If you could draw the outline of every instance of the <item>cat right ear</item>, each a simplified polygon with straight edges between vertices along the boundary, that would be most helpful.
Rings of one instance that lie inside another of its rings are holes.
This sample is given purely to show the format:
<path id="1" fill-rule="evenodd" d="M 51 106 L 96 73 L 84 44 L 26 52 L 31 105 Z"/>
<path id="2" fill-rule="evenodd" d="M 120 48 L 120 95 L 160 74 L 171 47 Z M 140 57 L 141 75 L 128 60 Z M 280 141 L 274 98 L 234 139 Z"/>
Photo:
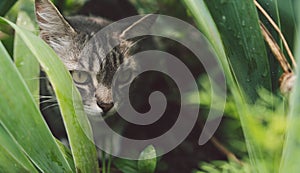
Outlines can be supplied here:
<path id="1" fill-rule="evenodd" d="M 54 6 L 50 0 L 35 0 L 35 8 L 37 20 L 40 28 L 40 35 L 42 39 L 46 42 L 58 53 L 63 51 L 72 43 L 73 39 L 76 34 L 76 32 L 64 18 L 59 12 L 55 6 Z"/>
<path id="2" fill-rule="evenodd" d="M 158 16 L 159 15 L 153 14 L 149 14 L 144 16 L 143 17 L 129 26 L 120 34 L 120 38 L 127 40 L 126 39 L 126 38 L 130 38 L 137 35 L 144 35 L 149 33 L 149 30 L 156 21 Z"/>

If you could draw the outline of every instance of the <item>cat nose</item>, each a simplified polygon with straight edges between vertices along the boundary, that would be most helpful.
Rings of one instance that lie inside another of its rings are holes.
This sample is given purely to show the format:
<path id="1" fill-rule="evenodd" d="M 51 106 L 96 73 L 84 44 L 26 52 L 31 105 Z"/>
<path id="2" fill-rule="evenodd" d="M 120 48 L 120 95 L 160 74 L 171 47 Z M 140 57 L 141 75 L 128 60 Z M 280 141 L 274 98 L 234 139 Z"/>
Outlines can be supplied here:
<path id="1" fill-rule="evenodd" d="M 98 100 L 97 104 L 103 111 L 105 113 L 109 111 L 114 105 L 111 101 L 111 103 L 106 103 L 99 101 Z"/>

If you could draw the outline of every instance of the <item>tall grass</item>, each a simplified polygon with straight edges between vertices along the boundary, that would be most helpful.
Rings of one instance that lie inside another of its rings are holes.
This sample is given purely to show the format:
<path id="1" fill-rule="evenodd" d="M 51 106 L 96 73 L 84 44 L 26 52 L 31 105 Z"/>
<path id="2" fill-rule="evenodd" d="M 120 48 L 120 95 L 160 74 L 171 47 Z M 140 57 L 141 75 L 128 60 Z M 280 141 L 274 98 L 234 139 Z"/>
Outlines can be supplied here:
<path id="1" fill-rule="evenodd" d="M 37 29 L 33 13 L 33 0 L 20 0 L 17 6 L 12 7 L 15 1 L 3 0 L 0 3 L 0 15 L 4 16 L 10 10 L 15 12 L 17 21 L 13 22 L 15 18 L 8 15 L 0 18 L 0 31 L 11 35 L 12 27 L 15 32 L 13 47 L 4 46 L 0 38 L 0 150 L 0 165 L 1 171 L 8 172 L 100 172 L 95 147 L 92 141 L 92 133 L 88 121 L 82 108 L 81 99 L 69 73 L 55 53 L 37 36 Z M 264 42 L 259 25 L 259 18 L 265 23 L 272 33 L 276 34 L 257 10 L 252 0 L 223 0 L 219 1 L 207 0 L 182 0 L 178 9 L 184 9 L 199 29 L 207 38 L 225 72 L 227 83 L 230 93 L 225 114 L 231 114 L 239 120 L 243 130 L 244 136 L 243 140 L 247 147 L 247 154 L 239 156 L 242 164 L 232 161 L 224 163 L 220 162 L 202 163 L 198 171 L 215 172 L 221 172 L 225 170 L 233 172 L 257 172 L 261 173 L 274 172 L 297 172 L 300 168 L 298 162 L 300 156 L 299 141 L 299 122 L 300 109 L 297 105 L 300 99 L 300 88 L 296 87 L 289 97 L 284 97 L 278 93 L 278 78 L 281 71 L 277 63 Z M 46 73 L 54 89 L 69 139 L 71 150 L 66 148 L 54 138 L 39 109 L 39 77 L 40 65 Z M 293 28 L 296 26 L 293 13 L 286 13 L 292 10 L 281 9 L 279 4 L 284 2 L 275 0 L 270 6 L 260 1 L 266 9 L 270 11 L 281 26 L 289 41 L 296 40 L 295 51 L 298 58 L 300 48 L 299 39 L 296 34 L 286 32 L 288 28 L 296 29 L 300 33 L 299 27 Z M 141 162 L 117 159 L 113 161 L 117 168 L 124 172 L 155 172 L 156 159 L 148 160 Z M 153 5 L 165 6 L 174 5 L 175 1 L 146 1 Z M 155 155 L 155 149 L 150 147 L 140 154 L 143 159 Z M 151 6 L 147 8 L 140 1 L 130 1 L 141 11 L 149 11 Z M 297 78 L 296 86 L 300 85 L 300 81 Z M 284 23 L 285 19 L 293 23 Z M 293 4 L 289 0 L 287 4 Z M 280 16 L 285 12 L 286 16 Z M 10 48 L 14 52 L 9 52 Z"/>

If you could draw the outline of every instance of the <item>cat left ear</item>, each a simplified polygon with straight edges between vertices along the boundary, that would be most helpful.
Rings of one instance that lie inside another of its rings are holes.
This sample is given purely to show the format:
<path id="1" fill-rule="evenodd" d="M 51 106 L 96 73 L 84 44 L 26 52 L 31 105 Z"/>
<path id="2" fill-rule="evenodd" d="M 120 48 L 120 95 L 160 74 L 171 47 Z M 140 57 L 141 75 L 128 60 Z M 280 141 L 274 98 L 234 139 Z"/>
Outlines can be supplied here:
<path id="1" fill-rule="evenodd" d="M 40 28 L 40 34 L 41 38 L 45 41 L 57 52 L 62 51 L 61 48 L 62 48 L 71 42 L 74 35 L 76 35 L 76 32 L 64 18 L 50 0 L 35 0 L 35 8 L 37 20 Z"/>
<path id="2" fill-rule="evenodd" d="M 149 33 L 149 29 L 150 29 L 157 19 L 157 15 L 153 14 L 150 14 L 146 15 L 137 21 L 132 24 L 128 27 L 121 33 L 120 38 L 124 39 L 129 38 L 133 36 L 140 35 L 145 35 Z"/>

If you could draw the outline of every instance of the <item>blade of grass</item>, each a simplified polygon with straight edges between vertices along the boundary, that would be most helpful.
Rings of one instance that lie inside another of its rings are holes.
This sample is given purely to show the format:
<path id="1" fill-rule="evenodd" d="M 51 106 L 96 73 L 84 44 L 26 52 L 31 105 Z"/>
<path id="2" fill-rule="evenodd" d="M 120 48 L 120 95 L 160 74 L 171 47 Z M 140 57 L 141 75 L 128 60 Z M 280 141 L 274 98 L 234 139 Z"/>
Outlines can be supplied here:
<path id="1" fill-rule="evenodd" d="M 267 52 L 269 59 L 272 83 L 272 90 L 275 91 L 277 90 L 279 86 L 278 84 L 278 80 L 282 74 L 282 70 L 279 65 L 278 62 L 271 51 L 272 50 L 267 49 Z M 279 24 L 279 12 L 277 6 L 277 0 L 270 2 L 263 0 L 257 0 L 259 3 L 268 13 L 274 20 L 275 22 Z M 277 33 L 269 22 L 264 15 L 260 12 L 258 13 L 259 17 L 263 24 L 267 27 L 268 31 L 269 31 L 280 46 L 283 51 L 283 47 Z"/>
<path id="2" fill-rule="evenodd" d="M 0 122 L 9 134 L 18 144 L 26 154 L 42 172 L 71 172 L 70 168 L 59 149 L 55 141 L 55 140 L 40 113 L 38 108 L 33 99 L 21 76 L 18 72 L 11 59 L 1 42 L 0 43 L 0 94 Z"/>
<path id="3" fill-rule="evenodd" d="M 6 14 L 15 3 L 17 0 L 1 0 L 0 3 L 0 16 L 2 16 Z"/>
<path id="4" fill-rule="evenodd" d="M 299 105 L 300 97 L 300 87 L 299 89 L 300 83 L 299 73 L 300 69 L 300 60 L 298 57 L 297 62 L 297 67 L 296 71 L 297 77 L 295 84 L 294 83 L 294 88 L 290 95 L 289 105 L 290 105 L 289 111 L 288 122 L 288 127 L 287 127 L 285 143 L 283 148 L 283 152 L 279 171 L 280 173 L 291 172 L 297 172 L 300 170 L 300 166 L 298 162 L 300 158 L 300 151 L 299 146 L 300 138 L 299 134 L 300 126 L 300 109 Z M 296 45 L 295 50 L 296 54 L 295 58 L 300 56 L 300 37 L 298 36 L 296 41 Z M 296 9 L 300 10 L 299 6 L 300 4 L 299 2 L 295 2 Z M 297 33 L 300 33 L 300 30 L 299 19 L 298 17 L 298 22 Z M 300 16 L 300 12 L 297 12 L 297 16 Z"/>
<path id="5" fill-rule="evenodd" d="M 144 173 L 154 173 L 156 168 L 157 162 L 157 157 L 155 148 L 151 145 L 147 147 L 142 152 L 139 157 L 138 162 L 138 168 L 139 172 Z"/>
<path id="6" fill-rule="evenodd" d="M 18 34 L 15 34 L 14 45 L 14 59 L 16 66 L 24 79 L 28 87 L 32 94 L 35 98 L 37 105 L 39 105 L 39 76 L 40 70 L 38 61 L 36 60 L 32 54 L 28 49 L 26 45 L 23 41 Z M 36 31 L 35 30 L 34 22 L 32 20 L 27 14 L 26 12 L 22 11 L 20 11 L 18 15 L 17 21 L 17 25 L 18 25 L 27 29 L 32 32 Z"/>
<path id="7" fill-rule="evenodd" d="M 286 138 L 283 150 L 282 161 L 281 159 L 280 169 L 279 173 L 294 172 L 298 172 L 300 169 L 299 161 L 300 157 L 300 151 L 299 146 L 300 138 L 299 134 L 300 128 L 300 109 L 299 105 L 300 99 L 300 88 L 298 87 L 294 87 L 294 89 L 291 94 L 290 103 L 290 107 L 288 121 L 288 125 Z M 294 86 L 300 86 L 300 84 L 299 75 L 296 80 L 296 82 Z M 298 67 L 299 67 L 300 64 L 299 58 L 298 60 Z M 298 68 L 297 71 L 298 73 L 300 69 Z"/>
<path id="8" fill-rule="evenodd" d="M 245 99 L 250 96 L 244 96 L 245 93 L 238 82 L 239 82 L 236 76 L 237 71 L 236 73 L 233 69 L 231 72 L 232 66 L 237 65 L 231 63 L 230 59 L 227 59 L 226 52 L 224 46 L 222 42 L 223 41 L 215 23 L 203 0 L 183 0 L 183 1 L 190 11 L 193 16 L 198 27 L 203 33 L 207 38 L 214 50 L 217 56 L 223 67 L 226 77 L 228 86 L 233 96 L 238 112 L 241 122 L 244 134 L 246 140 L 247 148 L 253 168 L 253 172 L 261 172 L 265 173 L 268 172 L 262 156 L 260 149 L 253 140 L 250 129 L 252 129 L 248 127 L 249 116 L 251 115 L 251 107 L 246 103 L 250 100 Z M 254 92 L 254 90 L 251 91 Z"/>
<path id="9" fill-rule="evenodd" d="M 271 91 L 271 82 L 268 58 L 267 56 L 264 42 L 259 25 L 258 15 L 254 4 L 252 0 L 234 1 L 236 0 L 218 1 L 213 1 L 205 0 L 205 2 L 212 15 L 220 33 L 227 57 L 231 65 L 232 72 L 234 73 L 238 85 L 240 89 L 244 93 L 246 98 L 249 103 L 254 103 L 259 97 L 256 89 L 263 88 Z"/>
<path id="10" fill-rule="evenodd" d="M 138 169 L 138 165 L 136 160 L 126 160 L 128 159 L 115 158 L 113 162 L 115 167 L 119 169 L 120 171 L 121 169 L 123 173 L 139 173 Z"/>
<path id="11" fill-rule="evenodd" d="M 1 152 L 0 159 L 0 170 L 3 172 L 29 172 L 36 173 L 38 172 L 27 157 L 26 156 L 21 150 L 19 147 L 8 134 L 0 124 L 0 154 Z"/>
<path id="12" fill-rule="evenodd" d="M 295 3 L 297 3 L 297 1 L 289 0 L 277 0 L 279 13 L 280 13 L 280 19 L 281 23 L 280 28 L 285 38 L 289 44 L 290 48 L 294 48 L 295 46 L 294 44 L 296 40 L 296 36 L 298 31 L 297 26 L 297 18 L 295 13 L 297 10 Z M 288 52 L 283 52 L 286 53 Z"/>
<path id="13" fill-rule="evenodd" d="M 37 106 L 39 103 L 39 78 L 40 70 L 39 63 L 23 41 L 17 33 L 15 33 L 14 44 L 14 59 L 16 66 L 23 77 L 28 87 L 32 94 L 36 99 Z M 34 9 L 32 0 L 21 0 L 20 5 L 20 9 L 17 20 L 17 25 L 26 29 L 34 33 L 37 27 L 35 22 L 32 19 L 31 14 L 34 14 Z M 75 167 L 71 151 L 63 145 L 60 141 L 56 140 L 57 143 L 64 156 L 73 170 L 75 170 Z"/>
<path id="14" fill-rule="evenodd" d="M 287 53 L 289 58 L 291 61 L 293 66 L 296 67 L 296 64 L 295 59 L 293 55 L 285 38 L 281 31 L 280 26 L 278 26 L 270 16 L 262 7 L 257 1 L 254 1 L 257 8 L 259 9 L 272 25 L 272 26 L 277 32 L 278 35 L 279 33 L 280 39 L 281 39 L 285 49 Z"/>
<path id="15" fill-rule="evenodd" d="M 81 98 L 78 91 L 74 85 L 70 73 L 66 69 L 64 65 L 60 59 L 50 47 L 38 37 L 27 31 L 21 29 L 14 24 L 4 18 L 0 18 L 3 22 L 10 24 L 21 37 L 28 47 L 29 49 L 37 59 L 45 71 L 52 85 L 55 92 L 62 116 L 63 118 L 70 143 L 71 149 L 77 172 L 86 173 L 90 173 L 99 172 L 96 149 L 93 143 L 93 139 L 91 129 L 87 118 L 83 110 L 83 107 L 81 102 Z"/>
<path id="16" fill-rule="evenodd" d="M 68 148 L 58 140 L 56 140 L 56 141 L 58 145 L 58 146 L 62 152 L 67 161 L 72 169 L 73 170 L 75 170 L 75 167 L 73 159 L 71 150 Z"/>
<path id="17" fill-rule="evenodd" d="M 24 173 L 37 172 L 36 170 L 29 170 L 26 168 L 20 163 L 16 160 L 16 158 L 9 154 L 11 153 L 7 152 L 5 148 L 2 147 L 4 146 L 0 146 L 0 150 L 1 154 L 0 158 L 1 162 L 0 166 L 1 172 L 20 172 Z"/>

